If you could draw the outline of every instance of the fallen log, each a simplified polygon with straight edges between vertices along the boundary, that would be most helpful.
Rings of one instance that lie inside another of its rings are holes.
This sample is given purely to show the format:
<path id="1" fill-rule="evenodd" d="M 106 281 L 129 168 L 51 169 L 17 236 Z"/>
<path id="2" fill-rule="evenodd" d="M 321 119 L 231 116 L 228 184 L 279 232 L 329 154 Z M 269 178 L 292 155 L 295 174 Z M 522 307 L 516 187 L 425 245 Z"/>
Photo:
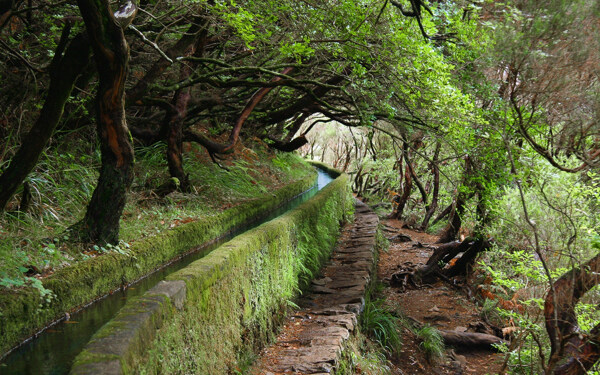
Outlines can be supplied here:
<path id="1" fill-rule="evenodd" d="M 476 256 L 480 253 L 489 249 L 491 245 L 490 241 L 470 237 L 461 242 L 456 241 L 440 245 L 435 249 L 425 265 L 413 265 L 406 267 L 399 267 L 398 271 L 391 275 L 391 285 L 397 287 L 404 288 L 408 286 L 418 286 L 418 285 L 435 283 L 439 279 L 446 281 L 453 277 L 466 274 L 470 266 L 474 263 Z M 461 252 L 463 257 L 456 258 Z"/>
<path id="2" fill-rule="evenodd" d="M 446 345 L 477 347 L 484 349 L 495 349 L 494 345 L 508 344 L 508 342 L 496 336 L 484 333 L 466 332 L 438 330 Z"/>

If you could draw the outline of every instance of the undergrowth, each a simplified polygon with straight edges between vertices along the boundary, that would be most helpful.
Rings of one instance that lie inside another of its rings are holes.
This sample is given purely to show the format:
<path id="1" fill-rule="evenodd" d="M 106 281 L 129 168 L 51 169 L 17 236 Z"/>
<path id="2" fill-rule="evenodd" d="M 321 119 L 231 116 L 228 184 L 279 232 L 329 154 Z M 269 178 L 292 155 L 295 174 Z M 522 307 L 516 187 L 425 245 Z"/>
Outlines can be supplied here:
<path id="1" fill-rule="evenodd" d="M 359 323 L 361 331 L 368 335 L 371 339 L 378 343 L 387 354 L 392 355 L 399 353 L 402 347 L 402 340 L 398 329 L 399 319 L 393 311 L 385 306 L 383 299 L 372 299 L 371 293 L 367 293 L 365 297 L 365 304 L 364 309 L 359 318 Z"/>
<path id="2" fill-rule="evenodd" d="M 343 356 L 335 373 L 338 375 L 362 374 L 369 375 L 392 375 L 389 361 L 381 350 L 379 344 L 372 341 L 358 331 L 354 337 L 347 341 L 347 346 L 343 353 Z"/>
<path id="3" fill-rule="evenodd" d="M 298 179 L 307 174 L 310 167 L 293 153 L 273 153 L 260 143 L 253 144 L 236 152 L 219 166 L 211 162 L 204 149 L 196 145 L 190 145 L 184 154 L 184 167 L 189 176 L 192 188 L 190 193 L 173 192 L 162 199 L 152 192 L 169 178 L 165 158 L 166 146 L 160 143 L 147 147 L 137 147 L 133 181 L 122 216 L 120 237 L 122 241 L 119 246 L 98 248 L 73 242 L 67 229 L 83 218 L 87 204 L 96 185 L 100 163 L 100 152 L 96 149 L 90 150 L 69 139 L 76 139 L 78 134 L 70 134 L 59 140 L 61 145 L 46 150 L 42 155 L 35 169 L 26 180 L 31 189 L 32 198 L 27 212 L 15 212 L 21 192 L 10 202 L 6 212 L 0 214 L 0 287 L 10 288 L 29 286 L 38 289 L 44 297 L 51 298 L 39 283 L 39 278 L 78 261 L 112 251 L 125 251 L 130 244 L 140 239 L 204 217 L 267 194 L 274 189 Z M 8 165 L 8 160 L 0 161 L 0 171 Z"/>
<path id="4" fill-rule="evenodd" d="M 436 362 L 440 360 L 444 357 L 445 348 L 443 339 L 438 330 L 430 325 L 425 325 L 416 332 L 417 337 L 421 340 L 420 347 L 423 351 L 427 360 L 430 362 Z"/>

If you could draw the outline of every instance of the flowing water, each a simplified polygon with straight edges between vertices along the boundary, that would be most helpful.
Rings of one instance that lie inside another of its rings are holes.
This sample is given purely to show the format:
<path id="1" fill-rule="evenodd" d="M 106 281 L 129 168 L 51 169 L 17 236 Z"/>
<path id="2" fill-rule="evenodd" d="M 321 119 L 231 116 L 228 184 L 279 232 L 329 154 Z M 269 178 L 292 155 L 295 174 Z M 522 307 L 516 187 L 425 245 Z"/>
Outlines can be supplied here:
<path id="1" fill-rule="evenodd" d="M 48 328 L 9 354 L 0 364 L 0 374 L 23 375 L 27 374 L 48 375 L 68 374 L 73 361 L 97 330 L 114 317 L 126 302 L 128 298 L 142 294 L 170 274 L 201 258 L 225 242 L 230 240 L 234 237 L 273 219 L 294 208 L 311 198 L 320 190 L 335 178 L 327 172 L 317 168 L 318 174 L 317 183 L 310 189 L 299 195 L 266 215 L 233 230 L 209 245 L 198 247 L 188 254 L 129 286 L 125 289 L 117 291 L 102 298 L 83 309 L 70 315 L 69 320 L 64 320 Z"/>

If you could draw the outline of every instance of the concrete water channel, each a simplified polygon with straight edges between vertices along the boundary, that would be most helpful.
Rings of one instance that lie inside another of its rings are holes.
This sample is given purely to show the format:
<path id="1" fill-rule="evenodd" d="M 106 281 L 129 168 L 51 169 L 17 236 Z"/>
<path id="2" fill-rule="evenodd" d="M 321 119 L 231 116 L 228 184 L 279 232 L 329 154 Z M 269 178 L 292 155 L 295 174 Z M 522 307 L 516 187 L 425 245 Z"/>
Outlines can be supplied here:
<path id="1" fill-rule="evenodd" d="M 153 273 L 121 290 L 115 292 L 104 297 L 75 313 L 71 314 L 69 318 L 48 328 L 13 351 L 0 362 L 0 374 L 23 375 L 28 374 L 51 375 L 68 374 L 74 360 L 97 330 L 114 317 L 125 304 L 128 299 L 142 294 L 172 273 L 203 257 L 224 243 L 241 234 L 281 215 L 311 198 L 336 177 L 326 171 L 317 167 L 318 177 L 314 186 L 276 209 L 226 234 L 214 242 L 206 246 L 200 246 L 181 258 L 176 260 Z"/>

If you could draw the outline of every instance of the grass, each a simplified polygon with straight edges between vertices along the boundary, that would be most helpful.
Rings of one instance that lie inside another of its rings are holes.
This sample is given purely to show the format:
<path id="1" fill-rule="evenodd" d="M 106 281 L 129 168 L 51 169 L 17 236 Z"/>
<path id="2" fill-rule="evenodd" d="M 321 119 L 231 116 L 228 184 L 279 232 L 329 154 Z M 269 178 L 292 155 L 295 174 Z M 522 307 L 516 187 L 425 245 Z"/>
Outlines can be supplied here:
<path id="1" fill-rule="evenodd" d="M 441 360 L 444 356 L 445 349 L 444 342 L 442 337 L 437 329 L 429 325 L 425 325 L 416 332 L 417 337 L 421 340 L 420 347 L 423 351 L 427 360 L 434 363 Z"/>
<path id="2" fill-rule="evenodd" d="M 371 339 L 380 344 L 383 349 L 389 354 L 396 354 L 402 349 L 402 340 L 398 329 L 399 319 L 391 310 L 384 305 L 384 300 L 380 299 L 376 300 L 372 300 L 369 294 L 365 298 L 365 306 L 363 311 L 359 318 L 359 322 L 361 331 L 368 335 Z"/>
<path id="3" fill-rule="evenodd" d="M 176 226 L 210 216 L 215 213 L 267 194 L 272 190 L 305 176 L 310 168 L 294 154 L 274 154 L 259 142 L 248 142 L 248 148 L 239 147 L 235 154 L 220 162 L 228 171 L 211 162 L 204 149 L 196 145 L 189 146 L 184 155 L 184 168 L 190 175 L 192 193 L 186 194 L 175 192 L 164 198 L 159 198 L 151 192 L 169 178 L 165 158 L 166 148 L 164 144 L 136 148 L 136 164 L 134 170 L 134 179 L 121 220 L 121 234 L 122 246 L 114 248 L 117 250 L 143 238 L 168 230 Z M 49 274 L 58 269 L 102 253 L 90 245 L 73 243 L 66 230 L 84 216 L 86 207 L 96 185 L 100 160 L 99 151 L 79 148 L 76 134 L 65 136 L 61 141 L 60 147 L 45 150 L 34 171 L 26 178 L 32 190 L 32 202 L 26 214 L 9 210 L 18 203 L 18 196 L 10 203 L 7 212 L 0 214 L 0 286 L 10 288 L 28 285 L 35 287 L 40 286 L 37 277 Z M 0 162 L 0 169 L 8 162 Z"/>
<path id="4" fill-rule="evenodd" d="M 389 362 L 378 343 L 373 342 L 359 332 L 358 332 L 347 341 L 345 350 L 343 351 L 341 359 L 335 373 L 339 375 L 361 374 L 368 375 L 391 375 L 392 371 L 389 365 Z"/>

